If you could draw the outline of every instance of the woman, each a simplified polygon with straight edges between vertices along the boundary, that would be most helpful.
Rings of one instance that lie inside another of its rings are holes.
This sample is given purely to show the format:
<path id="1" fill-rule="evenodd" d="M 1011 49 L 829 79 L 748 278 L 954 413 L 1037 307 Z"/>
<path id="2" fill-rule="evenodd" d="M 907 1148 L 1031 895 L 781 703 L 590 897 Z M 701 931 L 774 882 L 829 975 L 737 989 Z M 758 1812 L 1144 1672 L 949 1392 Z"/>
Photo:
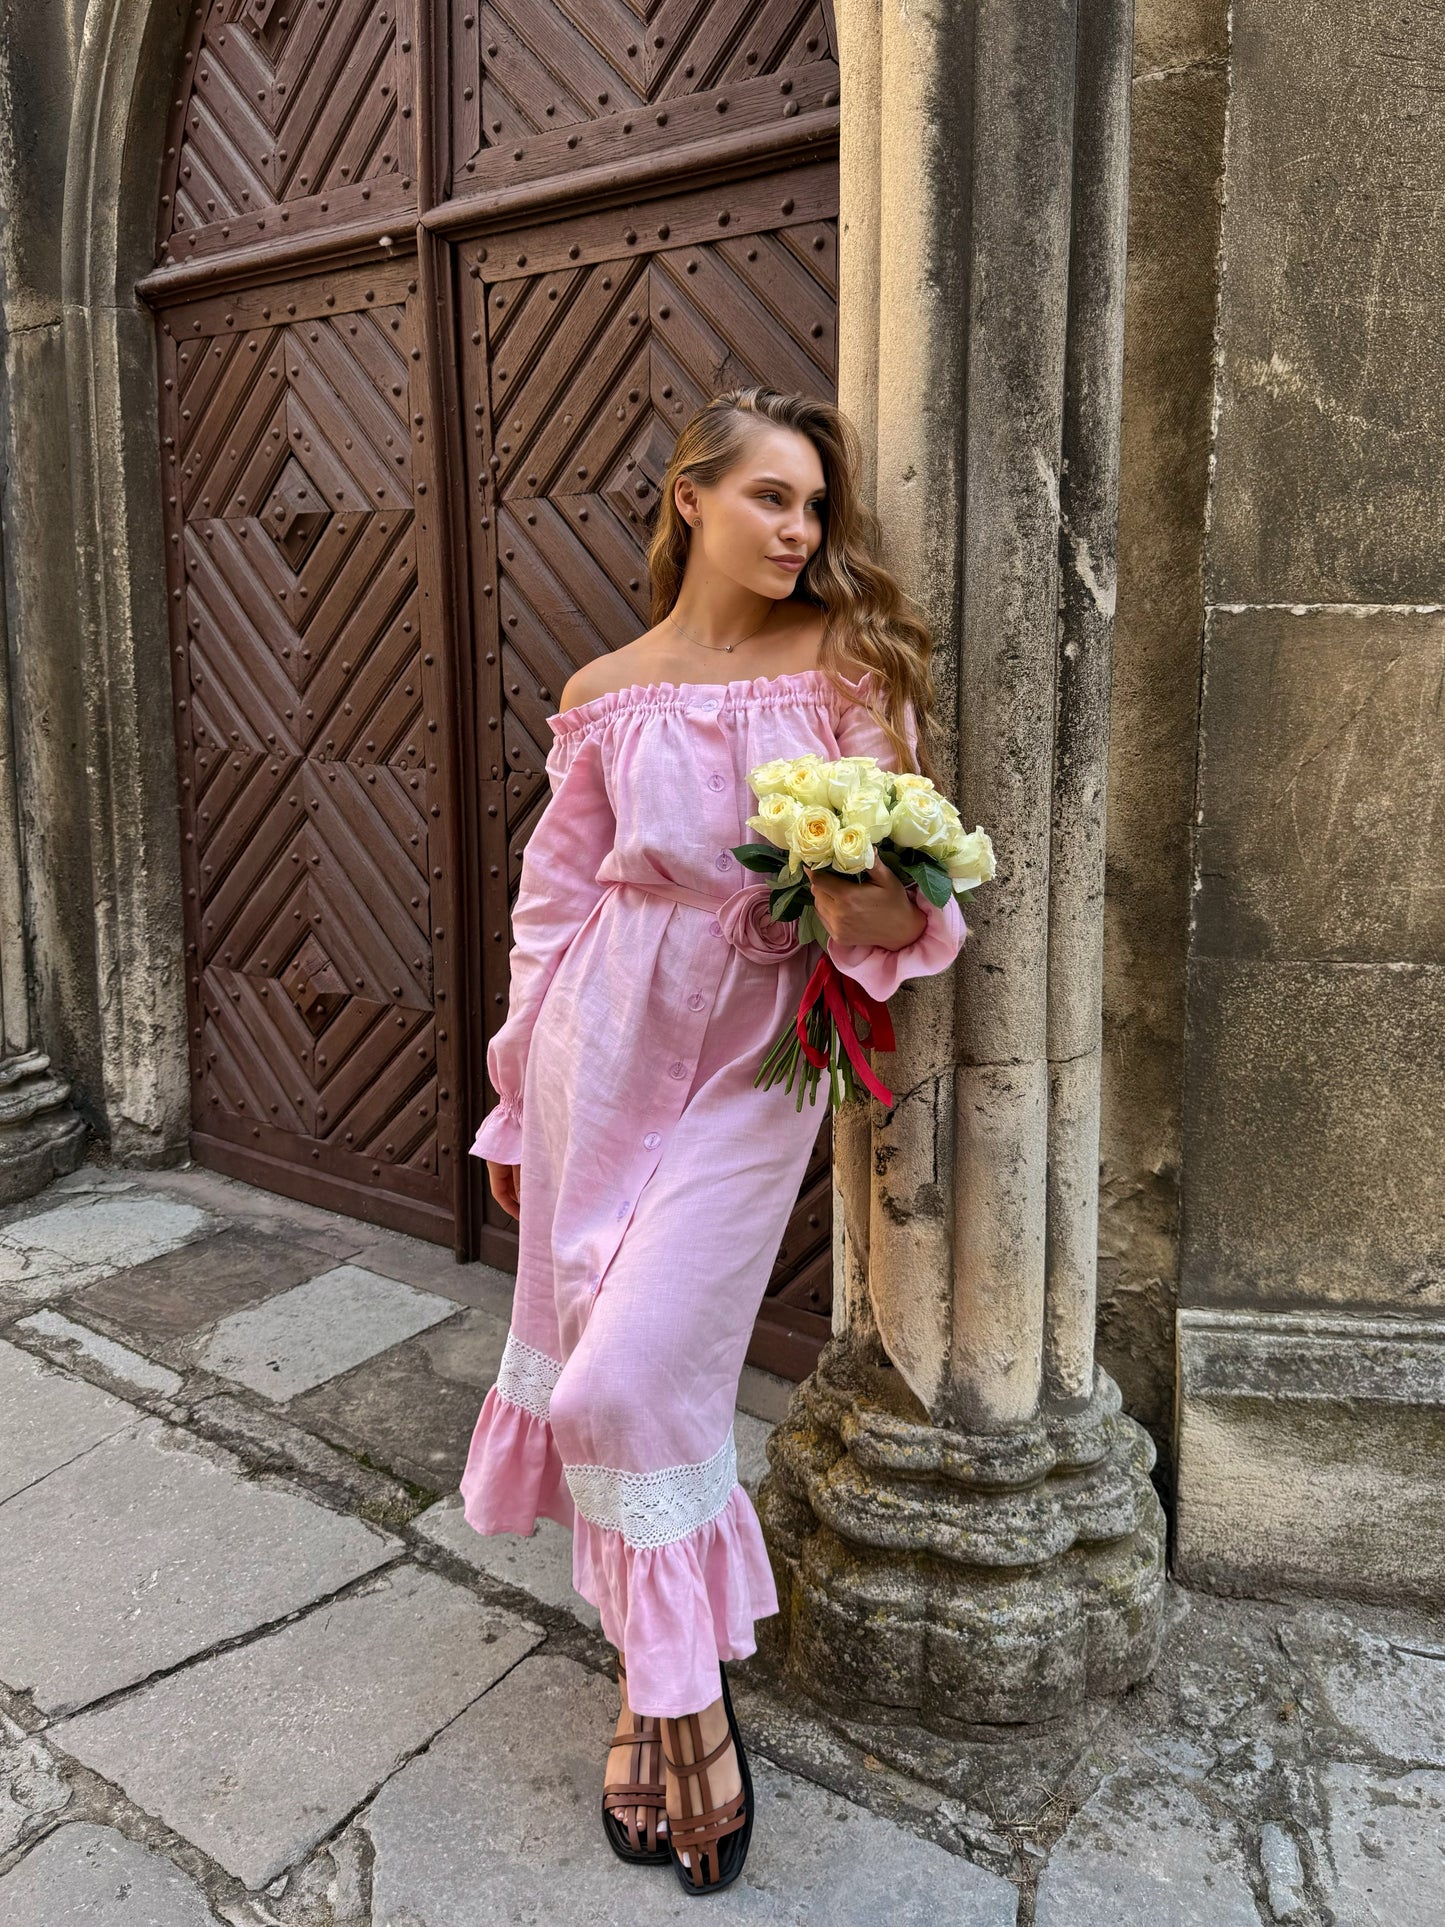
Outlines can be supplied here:
<path id="1" fill-rule="evenodd" d="M 751 1786 L 721 1663 L 754 1652 L 754 1621 L 779 1609 L 757 1516 L 737 1477 L 731 1419 L 748 1340 L 822 1117 L 795 1092 L 753 1087 L 760 1057 L 795 1011 L 817 951 L 767 915 L 768 888 L 740 867 L 731 847 L 753 839 L 748 770 L 777 756 L 860 754 L 934 775 L 918 724 L 932 705 L 929 630 L 876 559 L 876 522 L 859 497 L 857 436 L 844 416 L 823 402 L 751 388 L 716 396 L 683 428 L 665 474 L 650 555 L 653 629 L 579 669 L 562 689 L 547 766 L 553 794 L 526 848 L 513 922 L 509 1016 L 488 1047 L 487 1070 L 498 1097 L 472 1148 L 487 1161 L 492 1194 L 519 1222 L 519 1264 L 510 1330 L 498 1380 L 481 1407 L 462 1484 L 467 1519 L 479 1532 L 531 1532 L 542 1515 L 573 1528 L 573 1584 L 597 1609 L 617 1656 L 622 1707 L 603 1785 L 603 1827 L 622 1858 L 672 1863 L 687 1892 L 719 1892 L 740 1872 L 752 1824 Z M 946 969 L 967 933 L 956 900 L 939 909 L 878 862 L 860 881 L 817 873 L 811 887 L 835 965 L 880 999 L 904 979 Z"/>

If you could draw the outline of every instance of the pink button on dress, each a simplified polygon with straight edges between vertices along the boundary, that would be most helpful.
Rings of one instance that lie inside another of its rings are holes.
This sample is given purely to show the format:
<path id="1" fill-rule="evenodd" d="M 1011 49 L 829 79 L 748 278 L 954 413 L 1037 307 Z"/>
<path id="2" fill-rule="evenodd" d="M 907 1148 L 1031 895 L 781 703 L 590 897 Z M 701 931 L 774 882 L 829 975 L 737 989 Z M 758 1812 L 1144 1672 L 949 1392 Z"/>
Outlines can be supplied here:
<path id="1" fill-rule="evenodd" d="M 678 1718 L 718 1697 L 717 1663 L 754 1652 L 754 1621 L 779 1609 L 757 1513 L 738 1480 L 732 1415 L 748 1342 L 824 1112 L 781 1088 L 753 1088 L 759 1060 L 795 1009 L 819 951 L 765 915 L 767 879 L 739 865 L 731 846 L 756 840 L 748 769 L 778 756 L 870 754 L 894 768 L 893 746 L 865 705 L 871 671 L 840 690 L 816 669 L 734 682 L 633 684 L 551 716 L 550 798 L 527 846 L 514 908 L 509 1016 L 488 1045 L 487 1071 L 498 1096 L 472 1147 L 474 1155 L 521 1167 L 519 1261 L 510 1327 L 498 1379 L 481 1406 L 460 1488 L 467 1520 L 477 1531 L 530 1533 L 544 1515 L 573 1528 L 573 1586 L 598 1608 L 606 1638 L 626 1655 L 630 1704 L 641 1714 Z M 956 897 L 940 910 L 912 890 L 929 915 L 925 931 L 907 948 L 831 944 L 836 966 L 880 999 L 906 979 L 947 969 L 967 934 Z"/>

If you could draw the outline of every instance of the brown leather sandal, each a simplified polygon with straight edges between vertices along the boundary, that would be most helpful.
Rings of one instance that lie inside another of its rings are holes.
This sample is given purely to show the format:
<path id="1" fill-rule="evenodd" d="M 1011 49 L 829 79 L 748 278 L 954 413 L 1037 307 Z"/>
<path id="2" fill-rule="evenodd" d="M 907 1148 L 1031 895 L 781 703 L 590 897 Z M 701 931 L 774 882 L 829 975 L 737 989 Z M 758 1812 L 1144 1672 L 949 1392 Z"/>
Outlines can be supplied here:
<path id="1" fill-rule="evenodd" d="M 614 1852 L 622 1859 L 640 1864 L 665 1864 L 669 1858 L 666 1833 L 659 1830 L 659 1820 L 666 1817 L 666 1795 L 661 1758 L 660 1724 L 656 1717 L 633 1715 L 633 1729 L 613 1736 L 608 1748 L 626 1745 L 638 1748 L 630 1767 L 639 1778 L 604 1786 L 602 1805 L 603 1830 Z M 618 1682 L 625 1680 L 625 1667 L 620 1653 L 617 1659 Z M 645 1821 L 639 1831 L 637 1808 L 645 1809 Z M 650 1769 L 653 1777 L 639 1777 Z"/>
<path id="2" fill-rule="evenodd" d="M 696 1714 L 685 1715 L 693 1756 L 691 1763 L 673 1759 L 665 1744 L 667 1725 L 679 1726 L 681 1721 L 663 1721 L 663 1759 L 674 1773 L 699 1779 L 703 1811 L 681 1817 L 669 1816 L 667 1849 L 680 1885 L 690 1895 L 713 1893 L 729 1886 L 740 1875 L 748 1850 L 754 1815 L 753 1791 L 750 1773 L 733 1709 L 725 1673 L 720 1662 L 719 1669 L 729 1732 L 715 1747 L 704 1753 L 700 1720 Z M 706 1769 L 725 1752 L 730 1743 L 735 1750 L 741 1784 L 741 1792 L 717 1806 L 710 1806 L 711 1790 Z M 683 1865 L 682 1854 L 687 1853 L 691 1865 Z"/>

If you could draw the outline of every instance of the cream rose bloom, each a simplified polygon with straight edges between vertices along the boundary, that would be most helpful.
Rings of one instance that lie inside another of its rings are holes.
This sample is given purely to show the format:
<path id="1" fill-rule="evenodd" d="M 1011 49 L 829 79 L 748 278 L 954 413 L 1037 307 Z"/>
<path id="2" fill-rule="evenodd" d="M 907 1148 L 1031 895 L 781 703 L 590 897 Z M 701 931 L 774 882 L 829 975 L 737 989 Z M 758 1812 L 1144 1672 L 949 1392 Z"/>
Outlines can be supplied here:
<path id="1" fill-rule="evenodd" d="M 847 874 L 865 872 L 872 868 L 875 853 L 873 841 L 863 826 L 845 822 L 839 825 L 834 838 L 832 868 Z"/>
<path id="2" fill-rule="evenodd" d="M 794 822 L 790 839 L 790 852 L 797 861 L 811 866 L 826 865 L 833 857 L 839 821 L 831 809 L 821 806 L 800 808 Z"/>
<path id="3" fill-rule="evenodd" d="M 925 790 L 909 786 L 899 794 L 892 811 L 889 835 L 900 848 L 918 848 L 934 853 L 935 849 L 949 847 L 954 840 L 942 807 L 944 800 L 931 786 Z"/>
<path id="4" fill-rule="evenodd" d="M 754 767 L 749 774 L 748 781 L 756 797 L 760 799 L 787 791 L 788 779 L 793 767 L 795 758 L 777 758 Z"/>
<path id="5" fill-rule="evenodd" d="M 955 884 L 970 887 L 992 879 L 996 872 L 996 860 L 990 837 L 980 826 L 959 841 L 944 860 L 949 877 Z"/>
<path id="6" fill-rule="evenodd" d="M 831 780 L 827 763 L 816 754 L 810 753 L 794 760 L 786 779 L 786 792 L 803 806 L 828 805 Z"/>
<path id="7" fill-rule="evenodd" d="M 756 831 L 765 839 L 781 849 L 790 848 L 795 820 L 801 807 L 791 796 L 783 793 L 771 793 L 761 798 L 758 812 L 746 819 L 746 826 Z"/>
<path id="8" fill-rule="evenodd" d="M 842 824 L 863 829 L 871 841 L 879 841 L 888 834 L 892 819 L 891 790 L 886 782 L 860 783 L 849 791 L 837 809 Z"/>
<path id="9" fill-rule="evenodd" d="M 822 799 L 836 810 L 841 810 L 848 796 L 856 789 L 866 784 L 875 784 L 888 773 L 879 770 L 876 758 L 869 756 L 842 757 L 826 766 L 829 772 L 828 792 Z"/>

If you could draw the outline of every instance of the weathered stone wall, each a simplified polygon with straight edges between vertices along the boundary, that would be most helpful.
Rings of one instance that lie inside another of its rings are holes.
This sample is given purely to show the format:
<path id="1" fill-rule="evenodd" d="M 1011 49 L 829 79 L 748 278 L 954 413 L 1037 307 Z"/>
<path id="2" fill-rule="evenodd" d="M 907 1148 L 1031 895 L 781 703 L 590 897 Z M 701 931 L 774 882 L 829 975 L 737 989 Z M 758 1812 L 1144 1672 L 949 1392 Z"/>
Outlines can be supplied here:
<path id="1" fill-rule="evenodd" d="M 27 892 L 30 973 L 38 1038 L 72 1083 L 76 1100 L 94 1125 L 102 1122 L 96 969 L 90 872 L 84 697 L 76 656 L 76 561 L 71 497 L 61 263 L 62 208 L 75 50 L 65 9 L 0 0 L 0 439 L 0 497 L 16 787 Z"/>
<path id="2" fill-rule="evenodd" d="M 1445 1552 L 1419 1530 L 1423 1491 L 1445 1467 L 1445 1325 L 1445 857 L 1442 662 L 1445 640 L 1445 340 L 1437 268 L 1445 242 L 1445 96 L 1440 93 L 1441 19 L 1327 0 L 1238 0 L 1234 10 L 1197 804 L 1196 892 L 1190 950 L 1185 1083 L 1180 1542 L 1185 1573 L 1229 1585 L 1293 1582 L 1441 1596 Z"/>
<path id="3" fill-rule="evenodd" d="M 1195 772 L 1216 283 L 1227 76 L 1227 0 L 1136 0 L 1119 543 L 1108 800 L 1099 1260 L 1099 1357 L 1160 1449 L 1160 1476 L 1167 1486 L 1170 1468 L 1182 1137 L 1185 978 L 1190 916 L 1190 831 Z"/>
<path id="4" fill-rule="evenodd" d="M 170 1162 L 185 1154 L 188 1120 L 176 782 L 162 541 L 154 327 L 133 286 L 153 262 L 154 219 L 166 118 L 188 7 L 180 0 L 77 0 L 64 7 L 0 0 L 0 492 L 9 704 L 23 881 L 0 905 L 7 927 L 24 926 L 33 1042 L 48 1054 L 93 1129 L 133 1162 Z"/>

